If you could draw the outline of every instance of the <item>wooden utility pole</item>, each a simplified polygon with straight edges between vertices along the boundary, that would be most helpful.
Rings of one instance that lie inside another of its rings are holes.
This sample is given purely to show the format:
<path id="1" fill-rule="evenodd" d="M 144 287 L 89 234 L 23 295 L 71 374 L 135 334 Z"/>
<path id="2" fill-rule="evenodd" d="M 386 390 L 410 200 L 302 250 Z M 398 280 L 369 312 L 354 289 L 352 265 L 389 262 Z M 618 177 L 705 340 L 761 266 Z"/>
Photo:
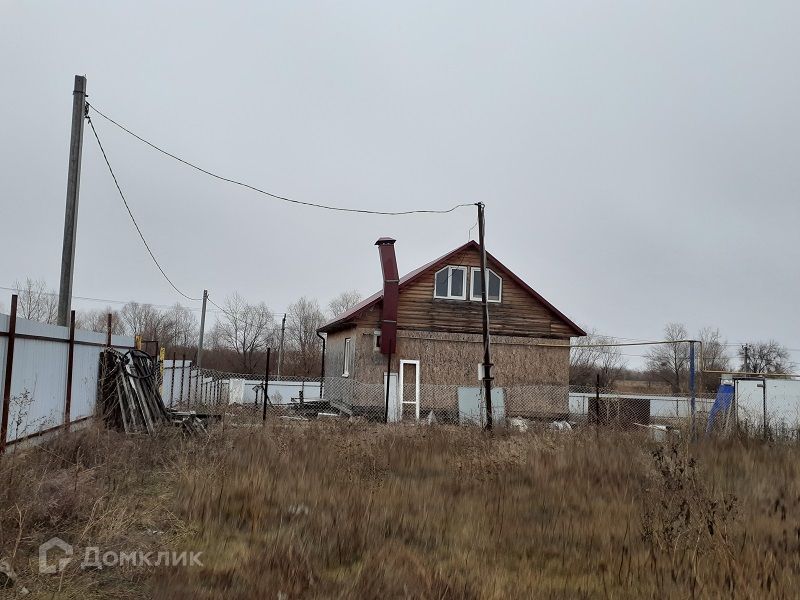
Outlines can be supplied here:
<path id="1" fill-rule="evenodd" d="M 264 393 L 262 415 L 262 422 L 266 423 L 266 419 L 268 396 L 269 377 L 271 349 L 270 347 L 267 348 L 266 363 L 265 371 L 264 388 Z"/>
<path id="2" fill-rule="evenodd" d="M 483 362 L 483 378 L 486 406 L 486 429 L 491 430 L 493 425 L 492 402 L 492 385 L 490 347 L 489 322 L 488 295 L 488 275 L 485 242 L 485 226 L 484 203 L 477 203 L 478 211 L 479 239 L 481 259 L 481 295 L 483 319 L 483 345 L 484 349 Z"/>
<path id="3" fill-rule="evenodd" d="M 284 313 L 282 320 L 280 339 L 279 351 L 277 368 L 276 379 L 280 381 L 282 363 L 284 354 L 284 340 L 285 336 L 286 314 Z"/>
<path id="4" fill-rule="evenodd" d="M 202 360 L 204 337 L 204 332 L 206 313 L 208 294 L 207 290 L 203 290 L 202 308 L 199 335 L 197 359 L 197 368 L 202 369 Z"/>
<path id="5" fill-rule="evenodd" d="M 691 431 L 693 437 L 695 434 L 696 402 L 696 375 L 695 356 L 695 342 L 691 341 L 689 344 L 689 376 L 690 398 L 691 426 Z"/>
<path id="6" fill-rule="evenodd" d="M 65 219 L 63 241 L 59 296 L 57 323 L 62 326 L 67 326 L 70 315 L 77 227 L 81 163 L 85 113 L 86 109 L 86 80 L 85 76 L 76 75 L 74 83 L 70 147 L 69 156 Z"/>

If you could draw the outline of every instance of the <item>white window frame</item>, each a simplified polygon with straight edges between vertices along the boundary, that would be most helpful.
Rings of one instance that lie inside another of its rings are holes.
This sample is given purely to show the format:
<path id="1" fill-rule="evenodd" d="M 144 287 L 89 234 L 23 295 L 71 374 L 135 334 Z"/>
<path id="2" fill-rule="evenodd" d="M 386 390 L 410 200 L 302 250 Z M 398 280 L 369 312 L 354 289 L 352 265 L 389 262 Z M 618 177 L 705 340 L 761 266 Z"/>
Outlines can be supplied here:
<path id="1" fill-rule="evenodd" d="M 351 364 L 350 365 L 351 360 L 352 338 L 348 337 L 344 339 L 344 351 L 343 356 L 342 377 L 349 377 Z"/>
<path id="2" fill-rule="evenodd" d="M 437 271 L 434 275 L 434 280 L 433 291 L 435 299 L 464 300 L 467 300 L 467 287 L 470 285 L 468 267 L 464 266 L 458 266 L 448 265 Z M 463 294 L 459 296 L 452 295 L 452 278 L 451 271 L 454 270 L 462 270 L 464 278 Z M 437 275 L 444 270 L 448 270 L 448 295 L 444 296 L 437 295 L 436 284 Z"/>
<path id="3" fill-rule="evenodd" d="M 474 288 L 473 280 L 476 272 L 481 273 L 481 267 L 472 267 L 470 277 L 470 299 L 473 301 L 482 301 L 481 295 L 476 296 L 473 294 Z M 487 272 L 496 276 L 500 281 L 500 287 L 498 299 L 488 299 L 488 285 L 487 288 L 487 302 L 496 303 L 502 302 L 503 282 L 503 278 L 487 267 Z"/>

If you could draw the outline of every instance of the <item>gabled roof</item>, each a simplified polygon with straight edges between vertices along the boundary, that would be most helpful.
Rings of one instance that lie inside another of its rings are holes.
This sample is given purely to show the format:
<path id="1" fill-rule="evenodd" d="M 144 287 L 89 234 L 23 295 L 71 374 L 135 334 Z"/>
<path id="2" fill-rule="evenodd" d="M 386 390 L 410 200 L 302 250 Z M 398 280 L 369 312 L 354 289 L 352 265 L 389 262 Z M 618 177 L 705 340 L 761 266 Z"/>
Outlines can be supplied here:
<path id="1" fill-rule="evenodd" d="M 524 290 L 545 306 L 556 318 L 564 323 L 573 330 L 574 336 L 585 336 L 586 332 L 557 309 L 543 297 L 509 269 L 488 252 L 486 252 L 487 258 L 499 270 L 516 283 Z M 355 320 L 382 300 L 383 291 L 381 290 L 362 301 L 347 311 L 337 316 L 319 328 L 319 332 L 331 332 L 344 327 L 349 323 Z M 446 261 L 453 256 L 467 249 L 481 250 L 479 245 L 475 240 L 471 240 L 462 245 L 401 277 L 399 281 L 399 290 L 402 294 L 403 289 L 418 279 L 426 271 L 438 263 Z M 403 324 L 398 324 L 401 328 Z"/>

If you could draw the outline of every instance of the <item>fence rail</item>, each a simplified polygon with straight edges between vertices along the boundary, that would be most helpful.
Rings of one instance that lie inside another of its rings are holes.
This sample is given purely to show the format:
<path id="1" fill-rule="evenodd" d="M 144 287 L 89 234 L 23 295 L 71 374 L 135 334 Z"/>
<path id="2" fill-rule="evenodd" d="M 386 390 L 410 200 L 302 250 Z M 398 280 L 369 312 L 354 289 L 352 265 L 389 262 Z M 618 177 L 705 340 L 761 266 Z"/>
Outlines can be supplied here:
<path id="1" fill-rule="evenodd" d="M 17 298 L 13 295 L 10 315 L 0 314 L 0 397 L 2 401 L 2 421 L 0 425 L 0 453 L 7 445 L 88 419 L 93 415 L 97 393 L 99 354 L 109 344 L 121 350 L 131 349 L 135 343 L 132 337 L 77 330 L 74 324 L 74 311 L 70 327 L 45 324 L 18 318 L 16 314 Z"/>

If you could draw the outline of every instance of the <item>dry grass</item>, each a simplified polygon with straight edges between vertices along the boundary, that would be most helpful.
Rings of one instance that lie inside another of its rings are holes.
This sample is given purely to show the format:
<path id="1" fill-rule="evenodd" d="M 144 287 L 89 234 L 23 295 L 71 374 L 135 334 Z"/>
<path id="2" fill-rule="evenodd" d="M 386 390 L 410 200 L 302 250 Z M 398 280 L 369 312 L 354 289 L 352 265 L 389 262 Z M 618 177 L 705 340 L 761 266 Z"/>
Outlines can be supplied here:
<path id="1" fill-rule="evenodd" d="M 65 435 L 35 450 L 6 456 L 0 464 L 0 551 L 20 574 L 11 597 L 24 585 L 34 597 L 85 598 L 101 597 L 218 598 L 490 598 L 795 597 L 800 577 L 800 447 L 736 441 L 690 445 L 655 444 L 636 434 L 602 432 L 487 434 L 469 428 L 390 426 L 330 423 L 274 423 L 264 428 L 227 428 L 206 439 L 186 440 L 169 431 L 158 437 L 131 438 L 97 429 Z M 97 545 L 105 550 L 202 551 L 202 568 L 126 567 L 85 570 L 74 560 L 60 576 L 37 574 L 37 546 L 56 534 L 80 548 Z"/>

